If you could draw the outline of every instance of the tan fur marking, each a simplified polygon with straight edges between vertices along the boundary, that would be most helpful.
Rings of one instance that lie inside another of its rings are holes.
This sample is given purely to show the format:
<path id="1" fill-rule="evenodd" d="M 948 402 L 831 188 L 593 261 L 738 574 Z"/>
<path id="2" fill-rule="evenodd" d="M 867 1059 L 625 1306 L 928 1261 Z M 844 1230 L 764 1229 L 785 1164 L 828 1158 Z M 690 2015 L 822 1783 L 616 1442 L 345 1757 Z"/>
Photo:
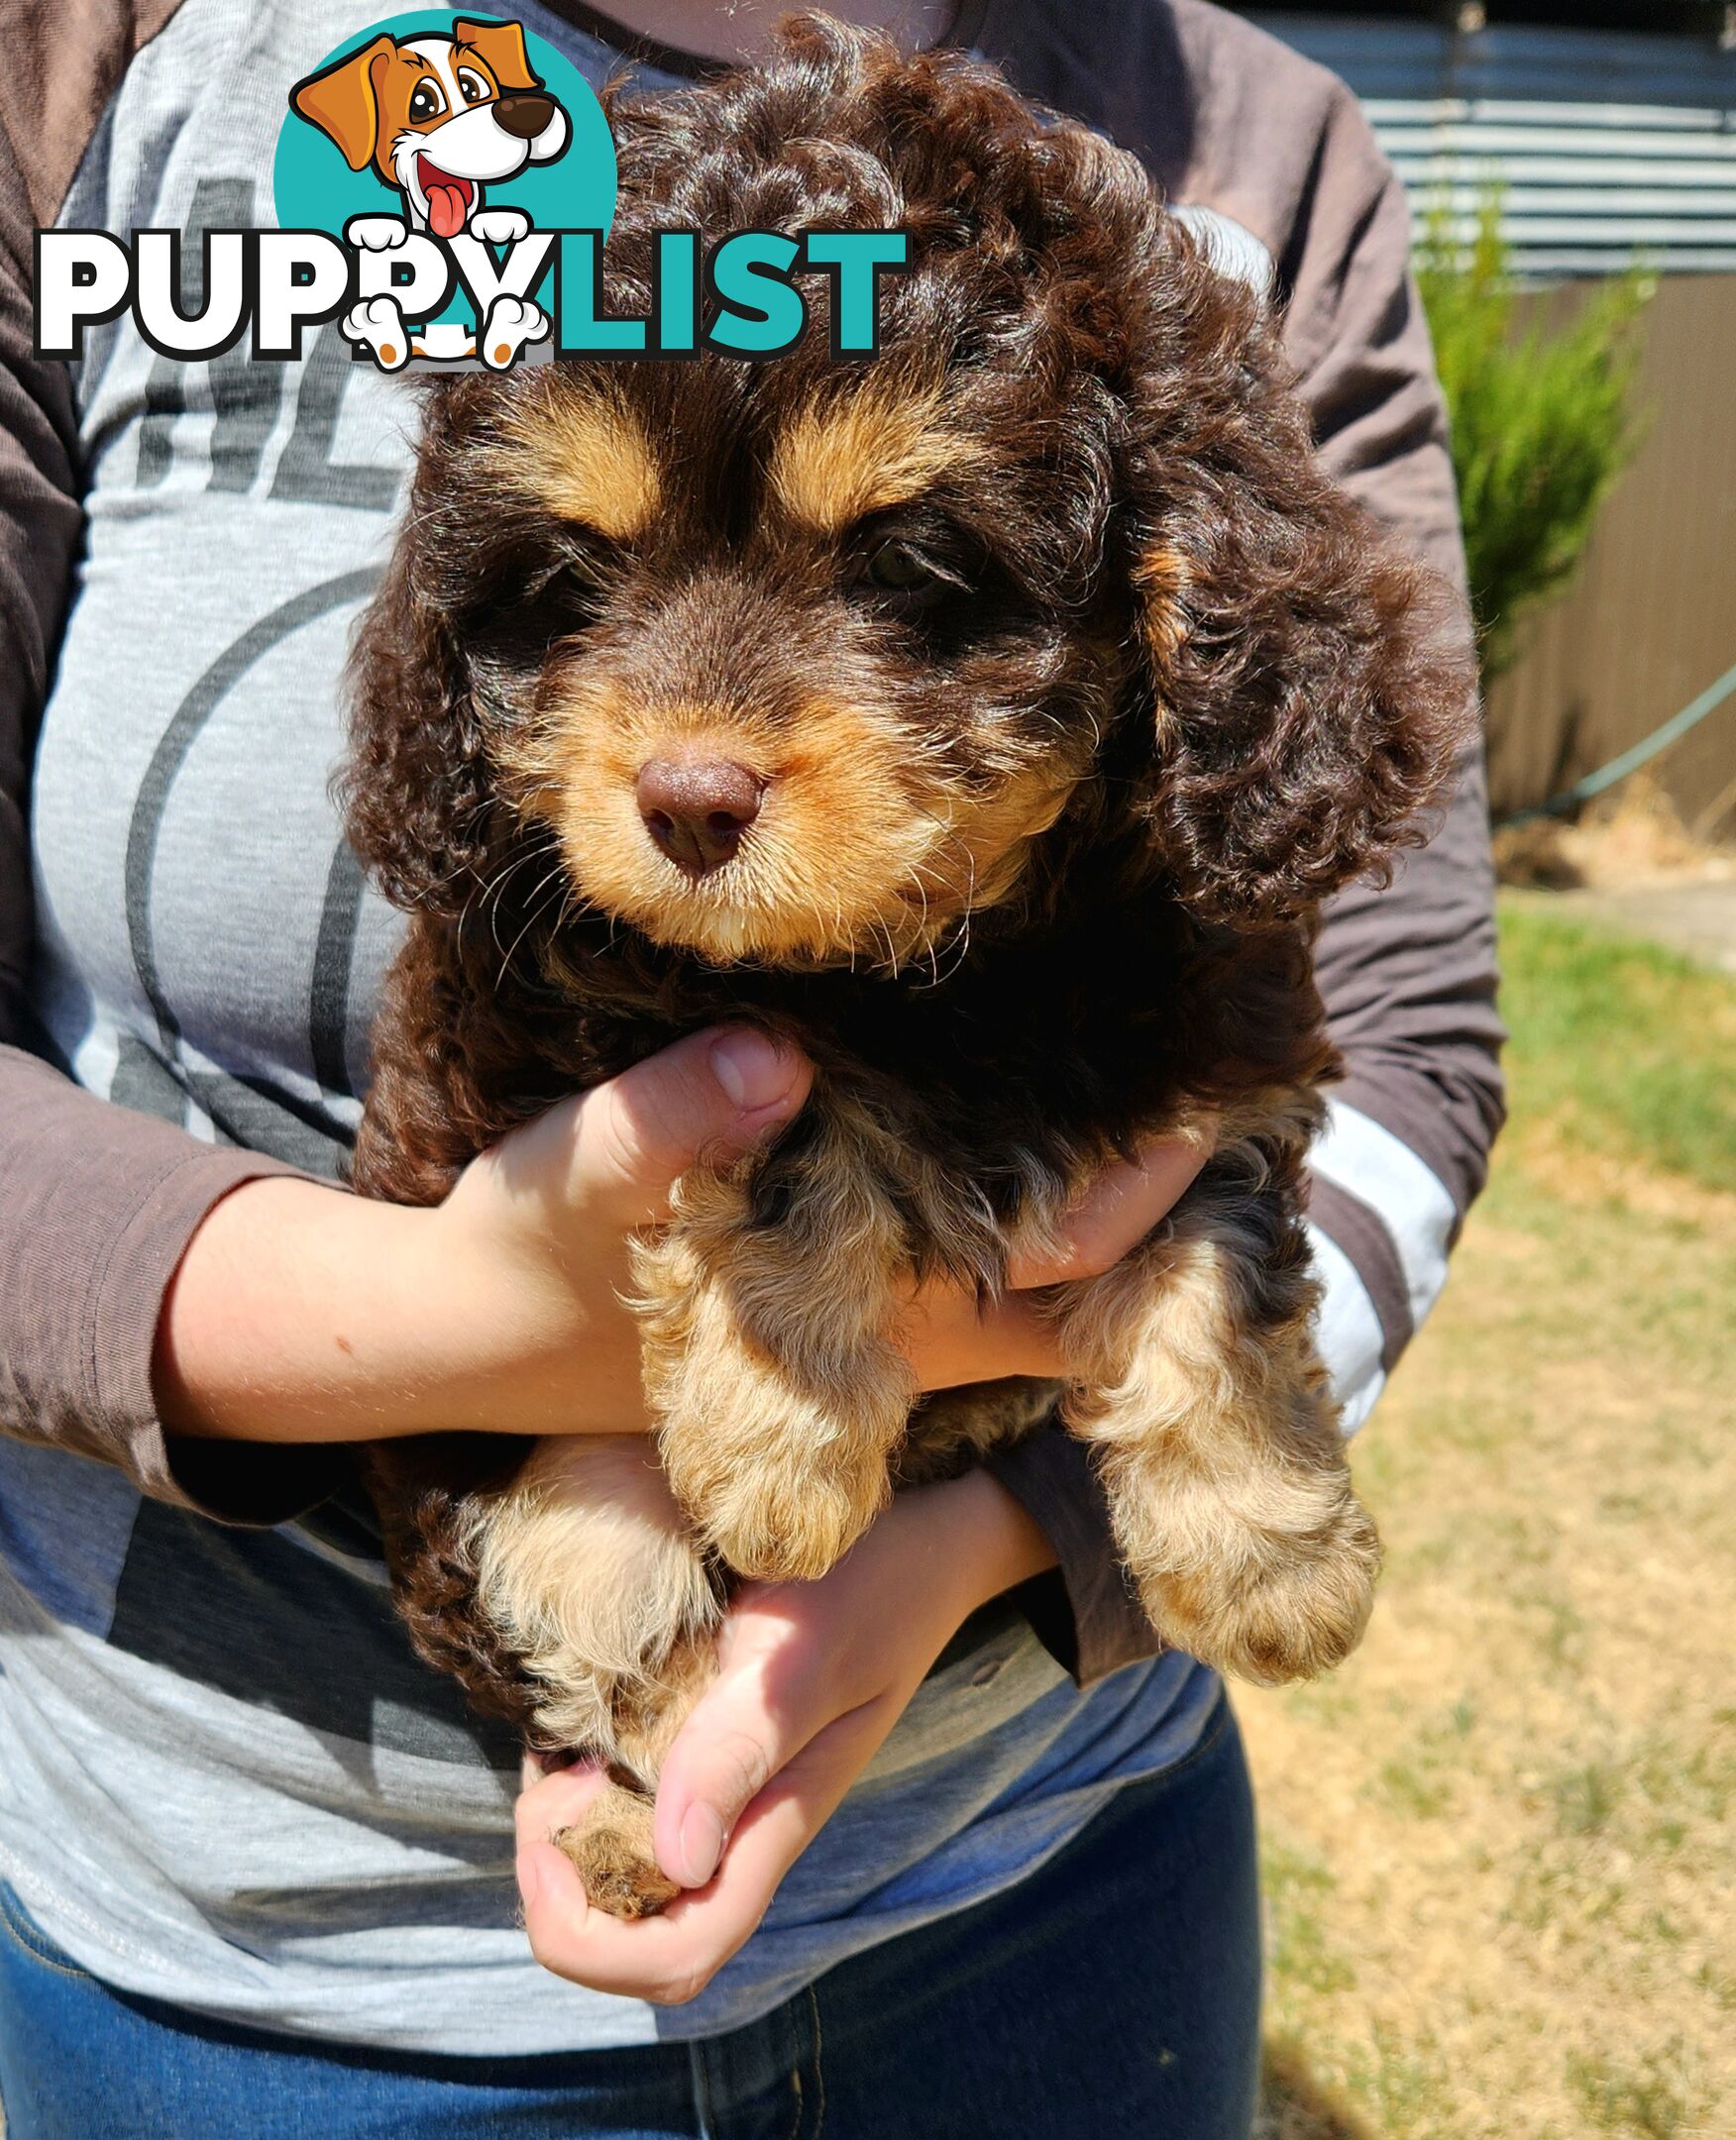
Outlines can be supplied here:
<path id="1" fill-rule="evenodd" d="M 870 383 L 852 393 L 814 400 L 791 420 L 774 444 L 770 466 L 772 494 L 792 517 L 816 530 L 835 534 L 867 514 L 918 496 L 944 475 L 985 457 L 982 442 L 949 430 L 940 421 L 937 389 L 901 392 Z"/>
<path id="2" fill-rule="evenodd" d="M 1177 653 L 1187 639 L 1189 626 L 1183 602 L 1187 580 L 1186 565 L 1176 552 L 1157 542 L 1146 547 L 1133 568 L 1132 579 L 1137 592 L 1141 596 L 1140 629 L 1160 678 L 1166 662 Z M 1169 724 L 1169 711 L 1159 696 L 1155 709 L 1160 730 Z"/>
<path id="3" fill-rule="evenodd" d="M 857 1110 L 829 1105 L 787 1218 L 778 1228 L 748 1229 L 745 1189 L 739 1176 L 696 1168 L 677 1185 L 669 1229 L 635 1249 L 645 1378 L 672 1489 L 706 1537 L 733 1568 L 768 1577 L 815 1578 L 836 1561 L 883 1507 L 891 1491 L 891 1459 L 904 1436 L 916 1392 L 910 1368 L 886 1336 L 894 1321 L 894 1287 L 908 1254 L 899 1216 L 886 1192 L 885 1134 Z"/>
<path id="4" fill-rule="evenodd" d="M 1366 1624 L 1380 1552 L 1372 1525 L 1352 1491 L 1337 1416 L 1308 1326 L 1312 1287 L 1287 1327 L 1255 1333 L 1241 1327 L 1233 1272 L 1238 1246 L 1233 1203 L 1185 1202 L 1169 1228 L 1103 1277 L 1056 1289 L 1051 1301 L 1064 1357 L 1076 1383 L 1064 1412 L 1074 1431 L 1098 1445 L 1118 1541 L 1157 1629 L 1189 1654 L 1241 1677 L 1271 1684 L 1318 1673 L 1350 1654 Z"/>
<path id="5" fill-rule="evenodd" d="M 618 395 L 602 387 L 585 401 L 567 399 L 516 411 L 500 450 L 500 472 L 507 481 L 560 516 L 590 527 L 611 541 L 628 541 L 643 533 L 664 506 L 664 478 L 655 450 L 640 418 Z"/>
<path id="6" fill-rule="evenodd" d="M 643 1439 L 576 1436 L 541 1442 L 504 1494 L 487 1505 L 476 1544 L 479 1600 L 486 1616 L 548 1691 L 537 1712 L 537 1726 L 551 1746 L 581 1748 L 636 1766 L 643 1748 L 630 1743 L 655 1729 L 655 1713 L 688 1682 L 687 1650 L 708 1639 L 718 1620 L 718 1601 L 698 1541 L 683 1519 L 650 1448 Z"/>

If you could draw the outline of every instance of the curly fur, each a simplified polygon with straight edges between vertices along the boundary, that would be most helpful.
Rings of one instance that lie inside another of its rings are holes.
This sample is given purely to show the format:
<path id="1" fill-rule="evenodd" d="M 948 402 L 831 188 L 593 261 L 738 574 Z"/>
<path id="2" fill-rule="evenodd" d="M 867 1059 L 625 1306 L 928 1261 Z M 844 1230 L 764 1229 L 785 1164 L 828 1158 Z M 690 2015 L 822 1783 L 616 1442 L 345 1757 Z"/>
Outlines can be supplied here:
<path id="1" fill-rule="evenodd" d="M 731 1571 L 815 1574 L 856 1537 L 897 1479 L 934 1475 L 1039 1416 L 1051 1390 L 994 1386 L 918 1405 L 886 1332 L 910 1272 L 1001 1285 L 1012 1241 L 1050 1230 L 1082 1182 L 1144 1137 L 1219 1120 L 1218 1152 L 1171 1218 L 1118 1270 L 1049 1295 L 1074 1430 L 1098 1443 L 1122 1549 L 1160 1629 L 1231 1669 L 1277 1678 L 1335 1661 L 1361 1630 L 1377 1550 L 1349 1482 L 1308 1321 L 1315 1297 L 1300 1221 L 1305 1150 L 1333 1065 L 1310 964 L 1319 902 L 1419 839 L 1466 718 L 1470 685 L 1448 597 L 1319 471 L 1268 314 L 1164 212 L 1139 164 L 1079 126 L 1033 116 L 990 67 L 802 19 L 767 64 L 654 104 L 613 103 L 622 188 L 607 269 L 611 302 L 644 307 L 659 228 L 907 227 L 915 266 L 884 285 L 882 355 L 860 369 L 829 360 L 823 330 L 775 362 L 543 366 L 432 387 L 411 510 L 357 653 L 351 837 L 412 927 L 386 992 L 355 1180 L 368 1194 L 434 1202 L 474 1153 L 556 1099 L 724 1016 L 793 1035 L 818 1066 L 810 1107 L 763 1158 L 684 1181 L 670 1226 L 640 1247 L 648 1385 L 681 1517 L 605 1521 L 563 1467 L 513 1448 L 492 1473 L 386 1450 L 375 1469 L 403 1604 L 423 1652 L 542 1740 L 577 1739 L 616 1764 L 630 1811 L 569 1846 L 621 1910 L 658 1906 L 641 1802 L 672 1720 L 705 1677 L 711 1622 Z M 692 880 L 648 841 L 632 801 L 640 760 L 674 747 L 720 751 L 764 777 L 766 808 L 728 867 Z M 920 599 L 875 578 L 886 543 L 922 561 Z"/>

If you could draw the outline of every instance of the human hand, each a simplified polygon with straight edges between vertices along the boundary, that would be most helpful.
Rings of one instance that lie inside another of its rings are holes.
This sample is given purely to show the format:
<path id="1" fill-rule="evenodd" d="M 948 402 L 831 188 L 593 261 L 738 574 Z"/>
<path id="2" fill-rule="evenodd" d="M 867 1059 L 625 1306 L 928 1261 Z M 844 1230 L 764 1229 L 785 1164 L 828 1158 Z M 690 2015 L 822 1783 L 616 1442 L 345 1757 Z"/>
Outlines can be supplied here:
<path id="1" fill-rule="evenodd" d="M 518 1432 L 618 1434 L 649 1429 L 641 1386 L 641 1327 L 623 1301 L 632 1291 L 628 1249 L 631 1234 L 664 1219 L 673 1182 L 698 1159 L 726 1160 L 767 1138 L 801 1110 L 812 1083 L 812 1065 L 792 1047 L 747 1028 L 729 1027 L 694 1035 L 525 1124 L 472 1162 L 434 1217 L 454 1261 L 500 1322 L 493 1349 L 503 1371 L 516 1361 Z"/>
<path id="2" fill-rule="evenodd" d="M 716 1028 L 688 1038 L 517 1129 L 469 1165 L 442 1206 L 420 1210 L 362 1199 L 297 1179 L 266 1178 L 243 1184 L 215 1207 L 195 1230 L 166 1295 L 158 1330 L 153 1383 L 164 1423 L 182 1434 L 282 1442 L 344 1441 L 462 1429 L 531 1434 L 644 1431 L 637 1323 L 625 1306 L 628 1234 L 664 1216 L 670 1184 L 700 1157 L 745 1151 L 801 1110 L 813 1077 L 805 1057 L 744 1028 Z"/>
<path id="3" fill-rule="evenodd" d="M 638 1324 L 620 1302 L 630 1288 L 627 1236 L 664 1216 L 671 1183 L 699 1153 L 727 1154 L 767 1137 L 801 1110 L 813 1078 L 807 1060 L 749 1031 L 685 1040 L 611 1082 L 550 1110 L 472 1163 L 439 1213 L 473 1300 L 502 1298 L 498 1338 L 518 1344 L 517 1367 L 501 1355 L 498 1369 L 512 1372 L 517 1431 L 618 1433 L 645 1430 Z M 1010 1292 L 984 1309 L 968 1288 L 933 1285 L 913 1291 L 899 1333 L 924 1390 L 1012 1374 L 1060 1374 L 1051 1328 L 1030 1297 L 1037 1288 L 1106 1271 L 1160 1221 L 1210 1156 L 1210 1126 L 1194 1137 L 1157 1141 L 1099 1177 L 1069 1215 L 1054 1253 L 1013 1259 Z M 757 1082 L 721 1095 L 713 1072 L 718 1044 L 738 1081 L 732 1058 L 740 1054 Z"/>
<path id="4" fill-rule="evenodd" d="M 588 1906 L 579 1874 L 547 1838 L 573 1821 L 603 1780 L 594 1767 L 533 1774 L 517 1806 L 518 1873 L 531 1949 L 545 1968 L 595 1989 L 674 2004 L 694 1997 L 754 1931 L 784 1876 L 878 1749 L 940 1651 L 971 1610 L 1054 1562 L 1051 1549 L 1020 1504 L 984 1472 L 900 1494 L 839 1564 L 814 1583 L 747 1584 L 731 1602 L 719 1640 L 719 1675 L 684 1724 L 663 1765 L 655 1815 L 656 1854 L 666 1872 L 688 1889 L 660 1916 L 627 1923 Z"/>

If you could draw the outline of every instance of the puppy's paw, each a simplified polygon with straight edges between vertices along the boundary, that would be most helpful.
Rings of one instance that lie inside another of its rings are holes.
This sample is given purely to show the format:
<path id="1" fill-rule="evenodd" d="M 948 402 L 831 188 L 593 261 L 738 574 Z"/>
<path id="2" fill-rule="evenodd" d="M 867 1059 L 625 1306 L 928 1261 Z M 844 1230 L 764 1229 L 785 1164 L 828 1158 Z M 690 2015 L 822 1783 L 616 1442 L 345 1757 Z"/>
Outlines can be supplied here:
<path id="1" fill-rule="evenodd" d="M 848 1481 L 820 1473 L 799 1481 L 740 1481 L 726 1497 L 724 1507 L 713 1508 L 703 1527 L 708 1543 L 732 1569 L 761 1581 L 814 1580 L 828 1571 L 862 1534 L 887 1499 L 887 1468 L 883 1460 Z"/>
<path id="2" fill-rule="evenodd" d="M 1167 1641 L 1228 1675 L 1265 1686 L 1318 1676 L 1342 1662 L 1357 1647 L 1371 1611 L 1381 1555 L 1373 1521 L 1350 1494 L 1317 1535 L 1307 1538 L 1266 1535 L 1205 1567 L 1142 1573 L 1139 1588 L 1154 1624 Z"/>
<path id="3" fill-rule="evenodd" d="M 396 217 L 378 215 L 364 215 L 350 218 L 345 227 L 345 240 L 353 247 L 371 251 L 394 250 L 403 245 L 408 234 L 408 228 L 404 221 Z"/>
<path id="4" fill-rule="evenodd" d="M 547 315 L 534 303 L 504 293 L 496 297 L 488 309 L 479 340 L 479 353 L 489 369 L 504 370 L 529 344 L 545 339 L 552 326 Z"/>
<path id="5" fill-rule="evenodd" d="M 590 1905 L 628 1921 L 660 1913 L 683 1889 L 658 1867 L 653 1846 L 653 1800 L 611 1783 L 587 1806 L 578 1822 L 553 1834 L 549 1840 L 569 1859 L 581 1876 Z"/>
<path id="6" fill-rule="evenodd" d="M 761 1580 L 814 1579 L 834 1565 L 891 1497 L 891 1455 L 903 1434 L 909 1408 L 902 1392 L 862 1393 L 859 1411 L 821 1404 L 767 1377 L 754 1377 L 727 1410 L 716 1400 L 688 1419 L 666 1420 L 661 1444 L 670 1484 L 697 1527 L 729 1567 Z"/>
<path id="7" fill-rule="evenodd" d="M 354 305 L 342 318 L 339 328 L 347 341 L 371 348 L 379 368 L 391 373 L 401 368 L 410 355 L 410 338 L 397 301 L 384 295 Z"/>
<path id="8" fill-rule="evenodd" d="M 473 1535 L 478 1605 L 486 1623 L 522 1663 L 537 1692 L 535 1724 L 542 1745 L 584 1749 L 635 1766 L 658 1716 L 696 1694 L 709 1674 L 713 1631 L 721 1614 L 719 1587 L 643 1437 L 576 1436 L 543 1440 L 506 1490 L 484 1506 Z"/>
<path id="9" fill-rule="evenodd" d="M 470 233 L 489 244 L 500 245 L 510 244 L 527 235 L 531 228 L 530 218 L 520 210 L 509 208 L 489 208 L 480 210 L 471 217 L 469 227 Z"/>

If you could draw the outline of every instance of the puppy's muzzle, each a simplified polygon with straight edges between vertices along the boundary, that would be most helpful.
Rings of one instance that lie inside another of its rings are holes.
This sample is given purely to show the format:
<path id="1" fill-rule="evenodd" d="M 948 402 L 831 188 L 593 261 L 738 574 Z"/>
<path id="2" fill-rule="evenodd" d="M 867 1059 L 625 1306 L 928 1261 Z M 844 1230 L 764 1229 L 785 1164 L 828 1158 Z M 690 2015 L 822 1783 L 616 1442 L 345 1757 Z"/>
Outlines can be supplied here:
<path id="1" fill-rule="evenodd" d="M 546 131 L 554 118 L 556 106 L 552 97 L 536 92 L 515 92 L 497 98 L 494 107 L 494 118 L 504 132 L 520 140 L 534 141 Z"/>
<path id="2" fill-rule="evenodd" d="M 689 876 L 703 878 L 731 859 L 759 813 L 766 784 L 747 768 L 731 760 L 653 760 L 642 766 L 635 784 L 635 799 L 645 827 L 662 852 Z"/>

